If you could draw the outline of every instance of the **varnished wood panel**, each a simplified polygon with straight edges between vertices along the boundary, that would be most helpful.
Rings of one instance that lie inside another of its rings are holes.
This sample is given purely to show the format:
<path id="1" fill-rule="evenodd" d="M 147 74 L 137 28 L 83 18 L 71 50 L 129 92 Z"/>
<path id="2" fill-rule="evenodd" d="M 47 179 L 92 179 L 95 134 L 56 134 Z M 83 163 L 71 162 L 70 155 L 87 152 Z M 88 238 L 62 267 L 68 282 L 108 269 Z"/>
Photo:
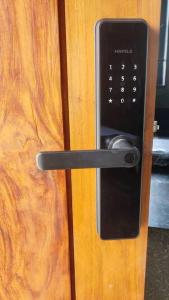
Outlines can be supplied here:
<path id="1" fill-rule="evenodd" d="M 70 300 L 69 252 L 65 176 L 63 172 L 44 172 L 38 171 L 35 162 L 35 155 L 40 150 L 46 150 L 63 149 L 63 135 L 62 104 L 60 82 L 60 61 L 58 31 L 58 21 L 57 0 L 0 0 L 0 300 L 28 300 L 32 299 L 47 300 Z"/>
<path id="2" fill-rule="evenodd" d="M 138 239 L 128 240 L 106 241 L 100 240 L 96 232 L 96 198 L 95 171 L 91 170 L 77 170 L 72 172 L 72 191 L 73 207 L 74 239 L 75 271 L 76 296 L 78 300 L 84 300 L 88 299 L 93 300 L 143 300 L 144 296 L 144 285 L 147 239 L 147 223 L 151 162 L 152 128 L 155 96 L 159 23 L 160 17 L 160 0 L 112 0 L 70 0 L 65 2 L 66 15 L 67 49 L 69 114 L 70 122 L 70 139 L 71 149 L 89 149 L 95 148 L 95 100 L 94 67 L 94 29 L 96 21 L 102 18 L 143 18 L 148 22 L 150 30 L 149 35 L 148 71 L 147 80 L 147 96 L 145 134 L 144 161 L 143 176 L 142 199 L 141 231 Z"/>

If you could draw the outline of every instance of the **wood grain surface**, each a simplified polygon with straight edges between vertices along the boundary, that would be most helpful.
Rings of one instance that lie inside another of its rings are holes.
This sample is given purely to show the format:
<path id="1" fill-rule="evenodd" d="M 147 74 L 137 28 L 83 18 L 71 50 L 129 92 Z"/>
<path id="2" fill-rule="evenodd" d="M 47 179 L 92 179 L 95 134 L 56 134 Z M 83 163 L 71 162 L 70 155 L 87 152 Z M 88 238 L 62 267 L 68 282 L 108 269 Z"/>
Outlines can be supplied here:
<path id="1" fill-rule="evenodd" d="M 150 179 L 151 167 L 151 154 L 153 121 L 156 85 L 157 58 L 159 25 L 160 15 L 160 0 L 100 0 L 70 0 L 65 2 L 66 15 L 67 49 L 68 81 L 70 132 L 70 137 L 71 149 L 95 149 L 95 104 L 94 61 L 94 29 L 96 21 L 102 18 L 143 18 L 149 23 L 149 46 L 148 63 L 147 86 L 147 98 L 146 113 L 144 159 L 143 176 L 142 199 L 141 230 L 139 238 L 131 240 L 103 241 L 98 237 L 96 230 L 96 197 L 95 174 L 94 170 L 77 170 L 72 172 L 72 186 L 74 237 L 75 273 L 76 295 L 77 300 L 144 300 L 144 284 L 147 242 L 147 225 Z"/>
<path id="2" fill-rule="evenodd" d="M 0 0 L 0 300 L 28 300 L 32 299 L 47 300 L 70 300 L 70 283 L 68 233 L 65 177 L 64 172 L 44 172 L 38 171 L 35 162 L 35 155 L 40 150 L 46 150 L 63 149 L 63 134 L 62 105 L 60 81 L 60 61 L 58 31 L 58 20 L 57 1 L 53 0 Z"/>

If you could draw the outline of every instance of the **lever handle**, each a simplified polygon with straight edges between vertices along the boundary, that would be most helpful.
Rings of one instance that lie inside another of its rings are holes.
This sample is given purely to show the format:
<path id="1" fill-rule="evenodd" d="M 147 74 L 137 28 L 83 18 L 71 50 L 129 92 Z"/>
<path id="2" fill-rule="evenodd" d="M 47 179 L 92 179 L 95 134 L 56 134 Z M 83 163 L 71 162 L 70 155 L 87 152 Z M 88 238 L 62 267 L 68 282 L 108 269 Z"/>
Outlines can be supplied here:
<path id="1" fill-rule="evenodd" d="M 133 146 L 123 138 L 119 137 L 118 138 L 112 139 L 109 143 L 108 149 L 94 150 L 87 150 L 61 151 L 57 151 L 39 152 L 36 157 L 37 166 L 41 170 L 47 170 L 68 169 L 91 168 L 128 168 L 136 166 L 138 164 L 140 155 L 139 154 L 139 150 L 134 146 Z"/>

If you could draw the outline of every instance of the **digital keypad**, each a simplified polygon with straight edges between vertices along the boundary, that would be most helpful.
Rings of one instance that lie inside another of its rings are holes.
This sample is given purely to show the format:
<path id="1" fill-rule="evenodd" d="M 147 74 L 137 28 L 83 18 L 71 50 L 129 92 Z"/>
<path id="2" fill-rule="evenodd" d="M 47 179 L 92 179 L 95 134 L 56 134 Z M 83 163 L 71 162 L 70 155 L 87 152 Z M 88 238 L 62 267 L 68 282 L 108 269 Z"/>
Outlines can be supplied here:
<path id="1" fill-rule="evenodd" d="M 107 99 L 106 99 L 109 104 L 129 104 L 129 103 L 133 104 L 137 103 L 138 93 L 138 64 L 136 63 L 119 62 L 118 65 L 109 64 L 107 67 L 108 72 L 107 79 L 107 94 Z"/>

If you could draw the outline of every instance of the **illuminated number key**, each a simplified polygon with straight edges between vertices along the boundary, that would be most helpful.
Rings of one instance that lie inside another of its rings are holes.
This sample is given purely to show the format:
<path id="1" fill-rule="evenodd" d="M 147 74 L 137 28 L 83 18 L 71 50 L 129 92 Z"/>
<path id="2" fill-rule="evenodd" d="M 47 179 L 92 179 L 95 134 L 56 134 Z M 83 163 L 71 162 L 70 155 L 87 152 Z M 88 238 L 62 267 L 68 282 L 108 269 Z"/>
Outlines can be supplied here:
<path id="1" fill-rule="evenodd" d="M 134 93 L 138 90 L 137 89 L 136 87 L 133 87 L 133 91 Z"/>
<path id="2" fill-rule="evenodd" d="M 121 87 L 121 92 L 124 93 L 124 89 L 125 91 L 124 87 Z"/>

